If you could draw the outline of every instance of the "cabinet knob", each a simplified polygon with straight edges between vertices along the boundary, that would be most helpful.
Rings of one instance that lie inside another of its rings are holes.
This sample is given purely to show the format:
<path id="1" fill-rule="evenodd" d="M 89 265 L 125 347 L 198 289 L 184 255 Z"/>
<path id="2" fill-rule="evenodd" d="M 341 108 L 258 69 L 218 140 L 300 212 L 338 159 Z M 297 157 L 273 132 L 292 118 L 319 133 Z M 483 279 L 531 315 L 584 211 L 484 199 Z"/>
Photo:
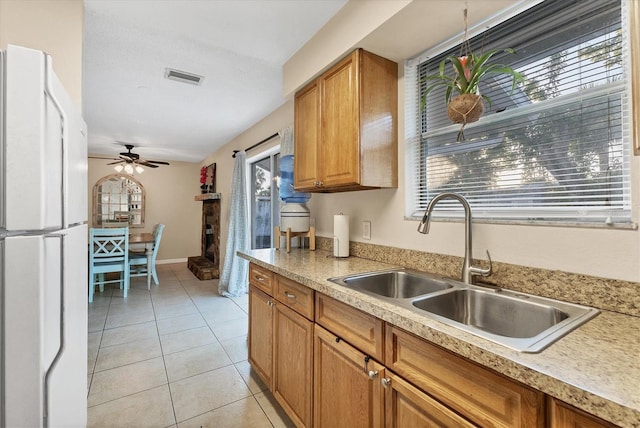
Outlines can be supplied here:
<path id="1" fill-rule="evenodd" d="M 284 291 L 284 294 L 287 298 L 292 299 L 296 299 L 296 295 L 288 292 L 289 291 Z"/>
<path id="2" fill-rule="evenodd" d="M 391 385 L 391 379 L 389 378 L 382 378 L 381 381 L 382 386 L 386 388 Z"/>
<path id="3" fill-rule="evenodd" d="M 378 371 L 376 371 L 370 370 L 368 373 L 369 378 L 372 380 L 378 377 Z"/>

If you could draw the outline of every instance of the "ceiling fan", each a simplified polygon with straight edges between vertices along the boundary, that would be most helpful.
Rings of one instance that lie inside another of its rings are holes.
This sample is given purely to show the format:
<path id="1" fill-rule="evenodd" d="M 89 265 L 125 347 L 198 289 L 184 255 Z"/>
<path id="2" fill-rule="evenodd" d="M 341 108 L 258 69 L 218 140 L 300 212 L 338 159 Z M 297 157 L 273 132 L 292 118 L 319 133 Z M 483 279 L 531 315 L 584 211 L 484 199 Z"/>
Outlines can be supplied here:
<path id="1" fill-rule="evenodd" d="M 108 163 L 107 165 L 117 165 L 113 168 L 119 173 L 123 170 L 132 175 L 134 168 L 139 174 L 144 171 L 142 165 L 152 168 L 156 168 L 160 165 L 171 165 L 167 162 L 142 159 L 140 157 L 137 153 L 131 152 L 135 145 L 125 144 L 126 152 L 120 152 L 118 158 L 90 157 L 96 159 L 110 159 L 116 161 Z"/>

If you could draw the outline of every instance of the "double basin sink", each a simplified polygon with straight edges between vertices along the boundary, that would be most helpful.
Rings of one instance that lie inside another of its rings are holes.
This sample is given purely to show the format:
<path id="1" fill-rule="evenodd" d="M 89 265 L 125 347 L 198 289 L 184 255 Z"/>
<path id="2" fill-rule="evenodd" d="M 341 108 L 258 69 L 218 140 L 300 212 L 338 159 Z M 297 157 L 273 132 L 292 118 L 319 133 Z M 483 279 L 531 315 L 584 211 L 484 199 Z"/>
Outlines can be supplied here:
<path id="1" fill-rule="evenodd" d="M 598 310 L 583 306 L 517 292 L 470 285 L 444 277 L 408 269 L 396 269 L 331 278 L 329 280 L 340 285 L 365 293 L 395 304 L 510 348 L 521 352 L 538 353 L 563 336 L 598 314 Z"/>

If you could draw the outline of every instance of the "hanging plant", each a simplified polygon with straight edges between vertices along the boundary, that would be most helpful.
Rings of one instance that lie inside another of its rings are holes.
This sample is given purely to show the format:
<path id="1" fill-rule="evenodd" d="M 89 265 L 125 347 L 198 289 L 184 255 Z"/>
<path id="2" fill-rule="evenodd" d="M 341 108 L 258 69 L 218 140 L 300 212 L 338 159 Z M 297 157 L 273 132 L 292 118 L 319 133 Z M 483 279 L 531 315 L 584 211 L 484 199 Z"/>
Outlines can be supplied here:
<path id="1" fill-rule="evenodd" d="M 467 36 L 467 8 L 464 12 L 465 27 L 464 38 L 461 48 L 461 55 L 448 57 L 440 62 L 437 74 L 427 76 L 423 79 L 436 82 L 428 86 L 423 95 L 421 108 L 424 108 L 428 94 L 438 87 L 445 87 L 445 100 L 448 116 L 451 121 L 462 125 L 458 135 L 458 141 L 464 140 L 463 130 L 465 125 L 476 121 L 481 117 L 484 111 L 483 98 L 491 105 L 491 100 L 486 96 L 480 93 L 479 88 L 480 81 L 487 75 L 506 74 L 512 76 L 512 93 L 518 83 L 524 82 L 524 78 L 520 73 L 505 65 L 489 62 L 493 55 L 499 52 L 503 52 L 511 54 L 515 53 L 514 49 L 492 50 L 479 55 L 471 51 Z M 447 74 L 446 65 L 447 61 L 451 63 L 453 71 Z"/>

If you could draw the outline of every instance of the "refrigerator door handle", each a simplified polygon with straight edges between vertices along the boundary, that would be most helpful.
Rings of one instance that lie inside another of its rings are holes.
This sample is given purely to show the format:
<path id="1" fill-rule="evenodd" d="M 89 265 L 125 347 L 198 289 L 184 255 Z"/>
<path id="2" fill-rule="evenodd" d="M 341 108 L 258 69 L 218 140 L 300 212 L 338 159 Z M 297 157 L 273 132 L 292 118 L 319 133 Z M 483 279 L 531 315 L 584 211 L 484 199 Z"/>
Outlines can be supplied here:
<path id="1" fill-rule="evenodd" d="M 67 207 L 68 203 L 67 190 L 68 185 L 67 181 L 68 137 L 69 127 L 67 115 L 62 105 L 56 96 L 51 80 L 51 76 L 53 75 L 52 60 L 50 56 L 45 53 L 45 93 L 51 100 L 58 111 L 62 120 L 62 144 L 61 169 L 62 179 L 61 184 L 62 186 L 60 190 L 62 203 L 61 206 L 61 213 L 62 229 L 69 227 L 69 221 L 67 215 Z"/>
<path id="2" fill-rule="evenodd" d="M 44 396 L 43 423 L 43 427 L 48 427 L 49 399 L 49 378 L 65 349 L 65 311 L 64 299 L 65 297 L 65 262 L 64 258 L 65 250 L 65 239 L 66 234 L 62 233 L 46 235 L 43 238 L 54 238 L 59 239 L 60 253 L 60 318 L 59 331 L 60 341 L 58 350 L 52 362 L 45 372 L 43 390 Z"/>

